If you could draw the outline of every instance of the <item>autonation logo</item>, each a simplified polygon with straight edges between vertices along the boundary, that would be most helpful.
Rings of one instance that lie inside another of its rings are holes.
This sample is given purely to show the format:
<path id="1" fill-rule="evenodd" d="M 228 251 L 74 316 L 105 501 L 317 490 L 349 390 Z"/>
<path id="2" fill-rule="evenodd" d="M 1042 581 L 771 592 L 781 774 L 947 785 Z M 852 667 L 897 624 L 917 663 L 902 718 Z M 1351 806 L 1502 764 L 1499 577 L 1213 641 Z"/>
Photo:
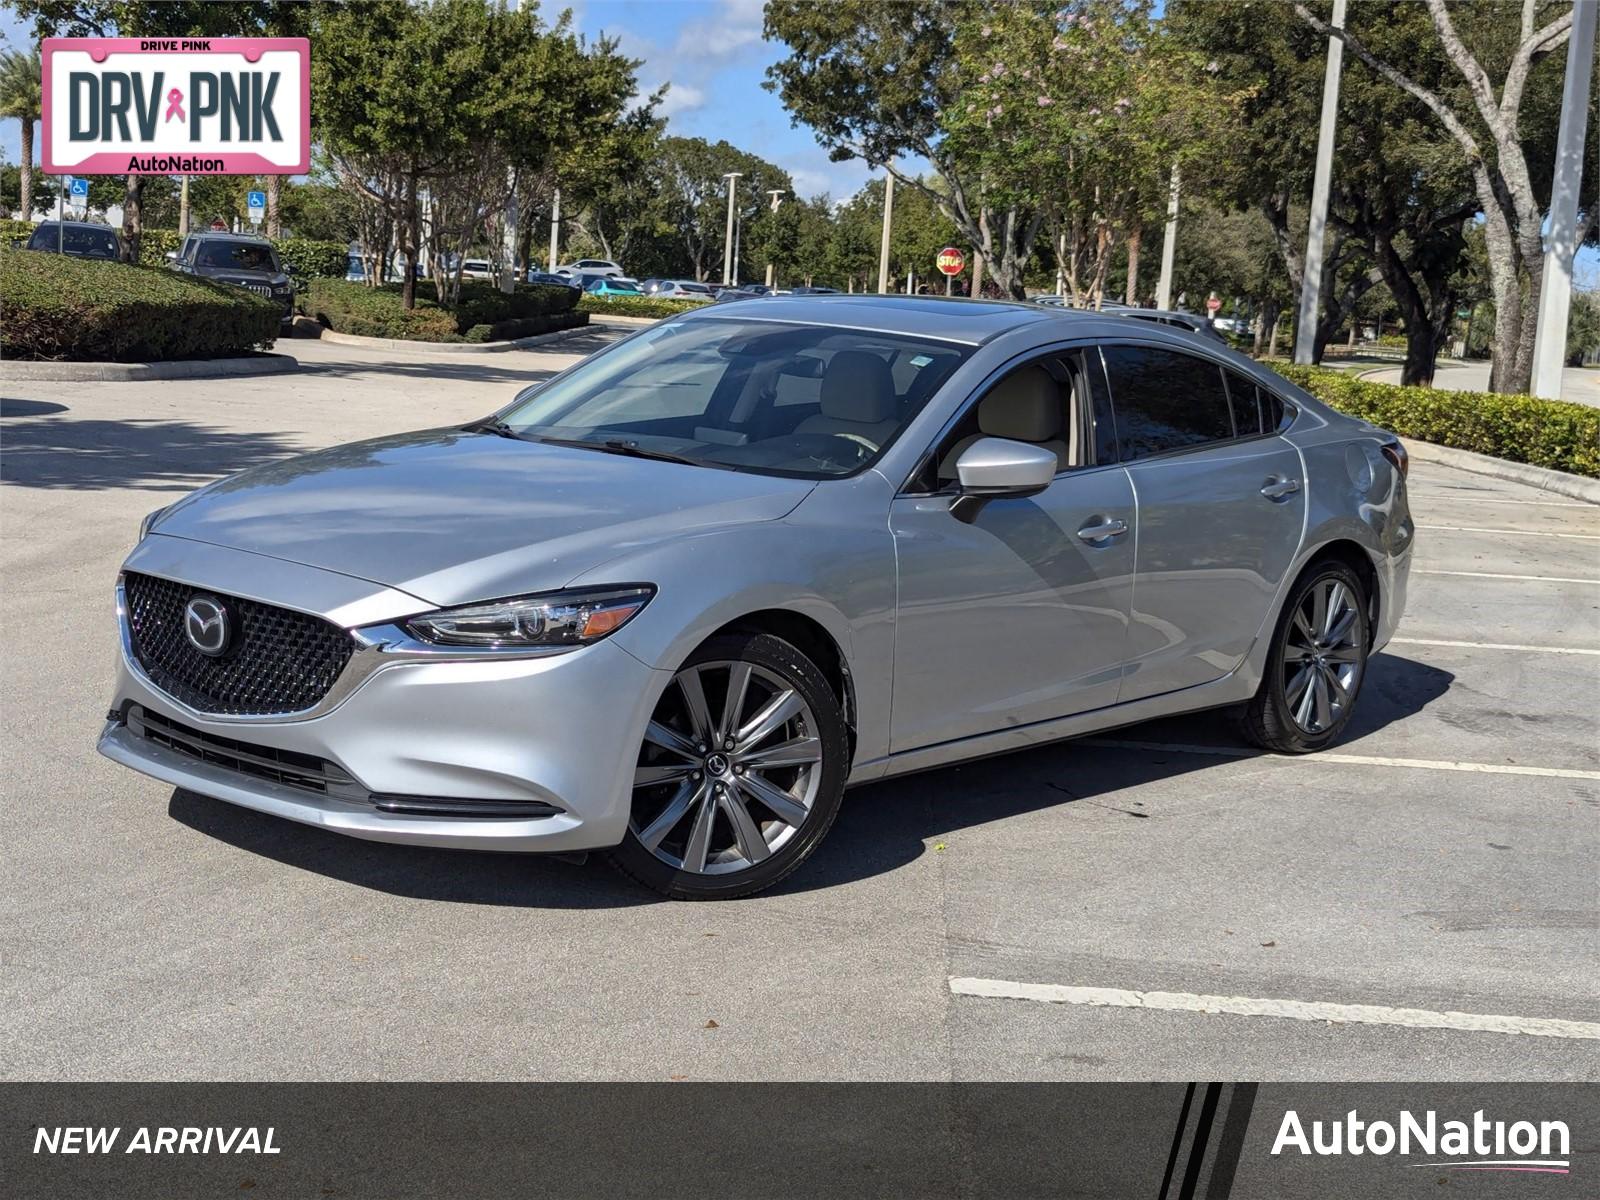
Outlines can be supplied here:
<path id="1" fill-rule="evenodd" d="M 1355 1109 L 1335 1121 L 1312 1120 L 1309 1131 L 1296 1110 L 1285 1111 L 1271 1153 L 1274 1157 L 1295 1150 L 1303 1156 L 1422 1155 L 1432 1160 L 1404 1165 L 1458 1170 L 1569 1174 L 1570 1133 L 1563 1121 L 1490 1121 L 1482 1110 L 1474 1112 L 1470 1121 L 1440 1119 L 1432 1109 L 1419 1116 L 1403 1109 L 1396 1120 L 1364 1121 Z"/>

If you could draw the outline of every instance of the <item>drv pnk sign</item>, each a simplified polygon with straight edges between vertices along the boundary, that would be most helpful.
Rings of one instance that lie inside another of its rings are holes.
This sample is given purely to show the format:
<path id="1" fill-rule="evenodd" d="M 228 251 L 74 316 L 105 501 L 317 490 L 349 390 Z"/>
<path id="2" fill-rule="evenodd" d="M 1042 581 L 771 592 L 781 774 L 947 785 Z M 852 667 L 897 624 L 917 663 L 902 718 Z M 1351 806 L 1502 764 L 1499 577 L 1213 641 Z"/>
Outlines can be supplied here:
<path id="1" fill-rule="evenodd" d="M 50 174 L 301 174 L 310 170 L 309 41 L 303 38 L 46 38 L 42 44 L 43 171 Z"/>

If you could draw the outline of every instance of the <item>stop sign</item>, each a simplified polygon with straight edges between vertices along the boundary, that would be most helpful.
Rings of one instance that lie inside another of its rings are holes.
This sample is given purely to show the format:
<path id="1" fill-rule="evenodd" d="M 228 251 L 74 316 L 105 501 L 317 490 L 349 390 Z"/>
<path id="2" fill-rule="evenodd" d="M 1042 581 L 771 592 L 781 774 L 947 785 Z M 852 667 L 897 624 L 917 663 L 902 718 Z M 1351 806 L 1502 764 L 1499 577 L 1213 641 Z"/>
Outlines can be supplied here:
<path id="1" fill-rule="evenodd" d="M 936 266 L 939 271 L 949 276 L 954 276 L 959 274 L 964 270 L 965 264 L 964 256 L 958 248 L 952 247 L 945 247 L 936 254 Z"/>
<path id="2" fill-rule="evenodd" d="M 1212 296 L 1207 299 L 1206 303 L 1207 311 L 1213 314 L 1219 311 L 1222 306 L 1222 302 L 1219 298 Z"/>

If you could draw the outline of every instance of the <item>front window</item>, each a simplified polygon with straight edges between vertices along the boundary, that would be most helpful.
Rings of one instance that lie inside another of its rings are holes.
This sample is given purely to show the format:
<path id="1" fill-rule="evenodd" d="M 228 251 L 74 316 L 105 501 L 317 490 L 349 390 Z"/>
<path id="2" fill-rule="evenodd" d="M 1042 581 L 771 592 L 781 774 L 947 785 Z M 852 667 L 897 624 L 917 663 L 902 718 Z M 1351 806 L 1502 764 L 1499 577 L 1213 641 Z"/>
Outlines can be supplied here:
<path id="1" fill-rule="evenodd" d="M 500 416 L 514 434 L 532 439 L 574 443 L 612 452 L 680 458 L 697 465 L 815 479 L 848 475 L 872 463 L 971 352 L 965 347 L 925 339 L 821 326 L 791 326 L 751 320 L 702 320 L 659 325 L 600 355 L 553 382 L 525 393 Z"/>
<path id="2" fill-rule="evenodd" d="M 272 247 L 258 243 L 225 241 L 202 241 L 198 247 L 196 258 L 197 265 L 205 267 L 278 273 L 278 263 Z"/>

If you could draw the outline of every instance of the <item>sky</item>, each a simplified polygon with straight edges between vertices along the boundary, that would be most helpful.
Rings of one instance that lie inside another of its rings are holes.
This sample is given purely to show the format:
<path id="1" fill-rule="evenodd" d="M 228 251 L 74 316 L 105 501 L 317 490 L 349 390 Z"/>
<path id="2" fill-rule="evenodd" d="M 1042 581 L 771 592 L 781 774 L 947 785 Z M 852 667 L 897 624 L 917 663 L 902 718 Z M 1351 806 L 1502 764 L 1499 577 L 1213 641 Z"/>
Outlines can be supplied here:
<path id="1" fill-rule="evenodd" d="M 567 3 L 543 3 L 540 9 L 552 22 L 563 7 L 572 9 L 575 28 L 591 38 L 604 34 L 618 38 L 625 53 L 643 61 L 638 74 L 642 95 L 669 84 L 660 112 L 667 117 L 669 134 L 727 141 L 777 164 L 791 174 L 798 192 L 808 198 L 825 192 L 837 201 L 853 195 L 872 175 L 864 163 L 856 160 L 833 164 L 807 127 L 794 128 L 778 97 L 760 87 L 767 67 L 780 57 L 779 48 L 762 40 L 762 0 L 571 0 Z M 1600 254 L 1587 248 L 1579 252 L 1576 271 L 1579 287 L 1600 287 Z M 0 12 L 0 36 L 9 49 L 31 43 L 31 31 L 6 10 Z M 0 152 L 8 162 L 17 160 L 19 132 L 16 120 L 0 120 Z"/>

